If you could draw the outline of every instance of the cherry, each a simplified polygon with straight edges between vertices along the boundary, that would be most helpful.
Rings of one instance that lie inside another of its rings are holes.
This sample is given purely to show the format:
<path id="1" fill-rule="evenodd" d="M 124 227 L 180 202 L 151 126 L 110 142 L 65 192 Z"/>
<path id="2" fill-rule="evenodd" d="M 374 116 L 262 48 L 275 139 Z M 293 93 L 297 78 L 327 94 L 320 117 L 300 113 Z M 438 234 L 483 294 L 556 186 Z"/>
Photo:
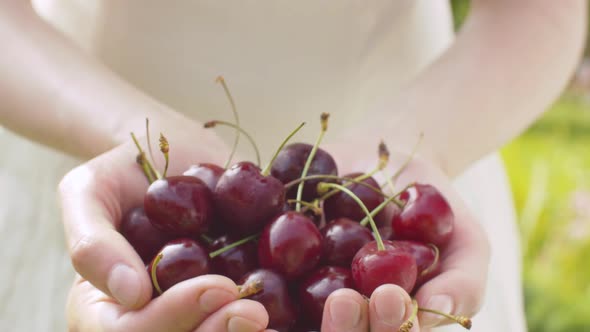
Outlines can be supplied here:
<path id="1" fill-rule="evenodd" d="M 373 241 L 366 244 L 354 257 L 351 266 L 352 276 L 357 290 L 365 296 L 370 297 L 374 290 L 378 287 L 384 284 L 395 284 L 403 288 L 406 292 L 410 293 L 414 287 L 417 277 L 417 267 L 416 262 L 410 253 L 398 247 L 391 241 L 383 241 L 384 246 L 384 250 L 379 250 L 377 242 Z"/>
<path id="2" fill-rule="evenodd" d="M 344 217 L 357 221 L 362 220 L 366 215 L 357 203 L 348 195 L 342 192 L 338 192 L 324 201 L 324 211 L 326 220 L 331 220 Z M 372 210 L 378 206 L 384 201 L 384 197 L 371 189 L 359 184 L 353 183 L 348 186 L 348 187 L 365 205 L 370 212 Z M 373 177 L 369 177 L 361 181 L 375 188 L 380 188 L 380 187 Z M 362 175 L 362 173 L 354 173 L 343 176 L 343 177 L 352 179 Z M 382 214 L 381 212 L 376 219 L 378 219 Z"/>
<path id="3" fill-rule="evenodd" d="M 296 311 L 288 291 L 287 283 L 283 277 L 277 273 L 269 270 L 262 269 L 258 269 L 247 274 L 240 280 L 240 284 L 247 284 L 253 282 L 262 282 L 263 288 L 261 291 L 246 298 L 257 301 L 263 304 L 269 315 L 269 329 L 288 331 L 294 324 L 297 316 Z"/>
<path id="4" fill-rule="evenodd" d="M 160 289 L 162 293 L 176 284 L 188 279 L 202 275 L 208 274 L 210 270 L 209 256 L 204 246 L 190 239 L 182 238 L 170 242 L 164 246 L 152 261 L 148 268 L 155 288 Z M 155 267 L 155 274 L 153 270 Z"/>
<path id="5" fill-rule="evenodd" d="M 302 214 L 297 212 L 290 211 L 282 214 L 277 217 L 270 223 L 266 226 L 260 236 L 258 246 L 258 255 L 260 267 L 274 270 L 280 273 L 289 280 L 297 278 L 316 267 L 321 257 L 321 245 L 322 238 L 321 234 L 313 222 Z"/>
<path id="6" fill-rule="evenodd" d="M 271 175 L 279 179 L 284 185 L 301 177 L 305 164 L 314 145 L 303 143 L 294 143 L 287 146 L 280 151 L 271 168 Z M 337 175 L 337 166 L 332 156 L 322 149 L 318 148 L 308 171 L 307 175 Z M 308 180 L 304 183 L 302 200 L 307 201 L 311 201 L 318 197 L 316 189 L 317 185 L 321 180 Z M 293 186 L 287 193 L 287 197 L 292 199 L 296 198 L 297 186 Z"/>
<path id="7" fill-rule="evenodd" d="M 122 220 L 120 227 L 121 234 L 125 237 L 142 259 L 146 263 L 152 260 L 158 252 L 168 241 L 172 240 L 171 236 L 155 228 L 145 214 L 143 207 L 136 207 L 127 213 Z"/>
<path id="8" fill-rule="evenodd" d="M 374 240 L 373 236 L 369 229 L 352 220 L 345 218 L 338 218 L 324 226 L 321 231 L 323 238 L 322 254 L 323 260 L 327 265 L 332 265 L 350 267 L 352 260 L 355 255 L 365 244 Z"/>
<path id="9" fill-rule="evenodd" d="M 416 286 L 418 287 L 436 275 L 440 273 L 441 267 L 439 260 L 439 254 L 438 249 L 433 245 L 428 245 L 420 242 L 412 241 L 392 241 L 395 246 L 407 251 L 414 257 L 417 265 L 417 277 Z"/>
<path id="10" fill-rule="evenodd" d="M 206 232 L 210 225 L 213 213 L 213 207 L 212 194 L 204 182 L 192 176 L 173 176 L 166 178 L 157 180 L 150 185 L 144 199 L 144 205 L 145 213 L 156 228 L 174 235 L 191 237 Z"/>
<path id="11" fill-rule="evenodd" d="M 199 164 L 191 166 L 188 170 L 183 173 L 183 175 L 188 176 L 192 176 L 198 178 L 204 182 L 209 188 L 213 193 L 219 179 L 225 170 L 221 167 L 217 165 L 209 163 L 199 163 Z"/>
<path id="12" fill-rule="evenodd" d="M 228 228 L 227 230 L 235 234 L 246 235 L 255 233 L 261 229 L 274 217 L 282 211 L 285 201 L 285 191 L 282 183 L 274 177 L 262 174 L 259 167 L 249 162 L 240 162 L 226 170 L 220 178 L 215 190 L 214 199 L 217 213 Z"/>
<path id="13" fill-rule="evenodd" d="M 300 284 L 299 291 L 299 301 L 302 309 L 302 313 L 301 317 L 305 317 L 305 324 L 307 327 L 320 329 L 321 325 L 325 302 L 330 294 L 335 291 L 342 288 L 353 288 L 354 285 L 350 270 L 340 267 L 326 266 L 316 271 L 307 278 Z"/>
<path id="14" fill-rule="evenodd" d="M 385 227 L 379 227 L 378 231 L 383 240 L 392 240 L 393 235 L 393 231 L 391 227 L 383 226 Z"/>
<path id="15" fill-rule="evenodd" d="M 439 247 L 444 247 L 449 241 L 453 232 L 454 215 L 448 202 L 438 190 L 431 185 L 425 184 L 416 184 L 409 187 L 400 195 L 400 200 L 406 204 L 401 212 L 393 217 L 391 223 L 395 239 L 406 240 L 413 240 L 428 243 L 432 243 Z"/>
<path id="16" fill-rule="evenodd" d="M 247 242 L 218 255 L 211 259 L 213 273 L 221 274 L 228 277 L 234 281 L 238 281 L 243 276 L 247 273 L 256 269 L 258 265 L 257 258 L 257 246 L 255 242 Z M 225 235 L 215 240 L 210 246 L 210 251 L 212 252 L 227 246 L 239 240 L 227 235 Z"/>

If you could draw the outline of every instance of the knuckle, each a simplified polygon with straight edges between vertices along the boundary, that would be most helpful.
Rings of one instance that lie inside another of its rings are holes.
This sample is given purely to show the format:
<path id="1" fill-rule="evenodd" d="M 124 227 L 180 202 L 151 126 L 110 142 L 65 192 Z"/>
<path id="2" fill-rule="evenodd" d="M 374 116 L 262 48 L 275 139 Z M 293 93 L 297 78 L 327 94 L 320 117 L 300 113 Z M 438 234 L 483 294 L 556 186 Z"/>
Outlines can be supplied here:
<path id="1" fill-rule="evenodd" d="M 73 244 L 70 249 L 70 253 L 72 264 L 75 270 L 82 275 L 87 262 L 92 261 L 92 256 L 99 252 L 100 246 L 99 241 L 96 236 L 87 235 L 83 235 L 77 240 Z"/>

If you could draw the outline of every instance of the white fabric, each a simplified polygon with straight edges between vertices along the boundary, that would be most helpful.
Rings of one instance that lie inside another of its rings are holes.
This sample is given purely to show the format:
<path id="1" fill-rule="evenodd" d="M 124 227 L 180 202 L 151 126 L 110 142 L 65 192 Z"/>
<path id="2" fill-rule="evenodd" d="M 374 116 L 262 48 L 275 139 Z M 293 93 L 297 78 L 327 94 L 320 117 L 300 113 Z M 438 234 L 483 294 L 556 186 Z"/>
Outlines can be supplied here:
<path id="1" fill-rule="evenodd" d="M 381 95 L 392 93 L 437 57 L 452 42 L 452 27 L 448 2 L 439 0 L 355 1 L 177 1 L 173 3 L 160 1 L 40 0 L 34 4 L 42 16 L 133 84 L 178 110 L 200 119 L 229 118 L 230 113 L 222 90 L 213 81 L 220 73 L 227 78 L 239 108 L 244 128 L 252 128 L 265 156 L 275 147 L 276 141 L 302 120 L 312 122 L 321 111 L 332 112 L 331 131 L 344 130 L 361 120 L 363 109 Z M 55 188 L 60 178 L 76 162 L 5 132 L 0 133 L 0 198 L 4 203 L 0 208 L 0 237 L 3 272 L 0 277 L 0 325 L 3 331 L 65 331 L 63 308 L 72 273 L 64 248 L 62 230 L 56 205 Z M 488 300 L 474 327 L 474 331 L 523 331 L 518 244 L 514 226 L 514 215 L 504 174 L 497 156 L 492 156 L 476 165 L 457 182 L 457 186 L 491 235 L 494 250 Z M 298 138 L 311 141 L 318 130 L 311 124 Z"/>

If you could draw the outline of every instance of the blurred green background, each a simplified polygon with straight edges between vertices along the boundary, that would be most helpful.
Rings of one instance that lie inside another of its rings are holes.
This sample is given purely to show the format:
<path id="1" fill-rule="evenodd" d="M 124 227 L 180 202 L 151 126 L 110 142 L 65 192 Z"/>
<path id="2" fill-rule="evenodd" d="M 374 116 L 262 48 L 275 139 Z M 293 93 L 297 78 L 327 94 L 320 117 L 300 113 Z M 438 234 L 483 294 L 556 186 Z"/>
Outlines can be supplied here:
<path id="1" fill-rule="evenodd" d="M 561 97 L 532 127 L 501 150 L 511 183 L 519 220 L 523 253 L 523 280 L 527 320 L 530 332 L 549 332 L 590 331 L 590 65 L 584 62 L 568 88 Z M 469 0 L 452 0 L 456 27 L 459 28 L 469 10 Z"/>

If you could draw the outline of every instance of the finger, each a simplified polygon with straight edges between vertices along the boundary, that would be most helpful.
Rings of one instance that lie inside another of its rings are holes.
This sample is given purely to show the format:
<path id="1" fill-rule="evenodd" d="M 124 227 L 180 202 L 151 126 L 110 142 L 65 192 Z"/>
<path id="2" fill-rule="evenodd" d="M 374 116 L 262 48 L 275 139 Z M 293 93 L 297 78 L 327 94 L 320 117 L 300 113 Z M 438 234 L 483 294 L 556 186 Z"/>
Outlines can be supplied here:
<path id="1" fill-rule="evenodd" d="M 422 286 L 415 296 L 422 307 L 456 315 L 472 316 L 478 311 L 482 304 L 485 291 L 489 259 L 489 247 L 486 236 L 481 228 L 473 219 L 465 209 L 457 209 L 456 218 L 456 226 L 451 240 L 442 258 L 442 273 Z M 421 326 L 430 327 L 450 323 L 441 316 L 426 313 L 420 313 Z"/>
<path id="2" fill-rule="evenodd" d="M 102 294 L 87 282 L 83 282 L 72 290 L 68 307 L 68 312 L 75 312 L 70 316 L 83 323 L 84 329 L 79 330 L 124 331 L 143 331 L 148 332 L 155 331 L 191 331 L 201 324 L 209 315 L 238 298 L 238 290 L 236 284 L 226 277 L 214 275 L 208 275 L 187 280 L 174 286 L 140 310 L 131 311 L 113 302 L 106 295 Z"/>
<path id="3" fill-rule="evenodd" d="M 268 324 L 269 320 L 268 314 L 263 305 L 258 302 L 250 300 L 239 300 L 228 304 L 213 314 L 202 323 L 196 330 L 198 332 L 207 332 L 211 331 L 228 332 L 257 332 L 264 331 Z"/>
<path id="4" fill-rule="evenodd" d="M 123 202 L 130 205 L 133 200 L 141 202 L 141 196 L 148 184 L 141 178 L 141 174 L 134 176 L 136 170 L 117 154 L 132 155 L 128 149 L 121 148 L 110 152 L 87 164 L 78 167 L 66 175 L 60 184 L 60 193 L 63 219 L 68 247 L 73 265 L 77 272 L 103 292 L 112 296 L 124 306 L 134 308 L 144 305 L 151 297 L 151 284 L 142 261 L 127 241 L 116 229 L 116 224 L 120 221 L 122 211 L 130 206 L 124 206 Z M 125 177 L 119 176 L 118 171 L 128 170 L 129 175 Z M 100 167 L 99 164 L 109 167 Z M 111 171 L 110 167 L 117 171 Z"/>
<path id="5" fill-rule="evenodd" d="M 321 332 L 367 332 L 369 323 L 368 308 L 367 301 L 356 291 L 349 289 L 339 289 L 331 294 L 326 301 L 323 314 L 322 325 Z"/>
<path id="6" fill-rule="evenodd" d="M 376 332 L 388 332 L 396 330 L 409 318 L 412 312 L 412 308 L 410 296 L 401 288 L 395 285 L 389 284 L 378 287 L 373 293 L 371 297 L 369 306 L 371 331 Z"/>

